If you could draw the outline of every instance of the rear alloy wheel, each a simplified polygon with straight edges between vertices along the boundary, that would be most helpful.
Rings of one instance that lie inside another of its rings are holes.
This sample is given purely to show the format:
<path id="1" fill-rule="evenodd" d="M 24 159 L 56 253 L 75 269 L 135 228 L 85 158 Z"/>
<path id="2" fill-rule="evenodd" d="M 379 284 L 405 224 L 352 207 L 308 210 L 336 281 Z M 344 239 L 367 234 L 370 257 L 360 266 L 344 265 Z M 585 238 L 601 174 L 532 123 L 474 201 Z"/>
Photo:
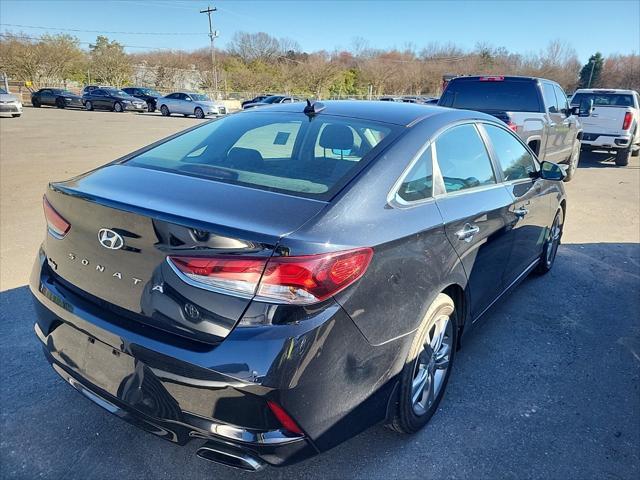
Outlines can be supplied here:
<path id="1" fill-rule="evenodd" d="M 395 414 L 389 427 L 401 433 L 414 433 L 421 429 L 429 420 L 435 412 L 444 394 L 451 370 L 457 345 L 457 328 L 454 315 L 455 307 L 453 301 L 448 295 L 440 293 L 427 312 L 416 334 L 403 371 L 401 374 L 399 398 Z"/>
<path id="2" fill-rule="evenodd" d="M 205 117 L 203 110 L 199 107 L 197 107 L 194 112 L 195 117 L 198 119 L 204 119 Z"/>
<path id="3" fill-rule="evenodd" d="M 629 159 L 631 154 L 630 149 L 631 151 L 630 146 L 629 148 L 617 150 L 616 152 L 615 163 L 618 166 L 627 166 L 629 162 Z"/>
<path id="4" fill-rule="evenodd" d="M 168 107 L 166 105 L 162 105 L 160 111 L 161 109 L 161 114 L 164 116 L 170 116 L 170 113 Z"/>
<path id="5" fill-rule="evenodd" d="M 569 160 L 568 166 L 564 180 L 566 183 L 572 180 L 574 176 L 577 169 L 578 164 L 581 150 L 580 146 L 580 142 L 576 139 L 572 152 L 571 156 Z"/>
<path id="6" fill-rule="evenodd" d="M 540 274 L 544 274 L 550 271 L 553 266 L 557 253 L 558 248 L 560 244 L 563 231 L 564 213 L 561 207 L 555 217 L 547 238 L 544 245 L 542 254 L 540 258 L 540 261 L 535 271 Z"/>
<path id="7" fill-rule="evenodd" d="M 113 106 L 114 111 L 120 113 L 124 111 L 123 105 L 119 102 L 115 102 L 114 107 Z"/>
<path id="8" fill-rule="evenodd" d="M 85 109 L 89 111 L 92 111 L 94 108 L 91 101 L 86 101 L 85 104 Z"/>

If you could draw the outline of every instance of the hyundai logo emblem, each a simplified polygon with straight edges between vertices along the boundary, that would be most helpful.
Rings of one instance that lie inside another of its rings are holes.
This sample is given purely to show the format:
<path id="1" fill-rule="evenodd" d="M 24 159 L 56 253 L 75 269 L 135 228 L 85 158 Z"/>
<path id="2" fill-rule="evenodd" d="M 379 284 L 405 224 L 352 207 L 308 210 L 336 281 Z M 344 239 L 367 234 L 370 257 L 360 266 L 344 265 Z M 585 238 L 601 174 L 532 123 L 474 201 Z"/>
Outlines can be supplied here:
<path id="1" fill-rule="evenodd" d="M 124 245 L 124 241 L 121 235 L 114 231 L 110 229 L 103 228 L 99 230 L 98 235 L 98 240 L 102 246 L 108 249 L 114 250 L 121 249 Z"/>

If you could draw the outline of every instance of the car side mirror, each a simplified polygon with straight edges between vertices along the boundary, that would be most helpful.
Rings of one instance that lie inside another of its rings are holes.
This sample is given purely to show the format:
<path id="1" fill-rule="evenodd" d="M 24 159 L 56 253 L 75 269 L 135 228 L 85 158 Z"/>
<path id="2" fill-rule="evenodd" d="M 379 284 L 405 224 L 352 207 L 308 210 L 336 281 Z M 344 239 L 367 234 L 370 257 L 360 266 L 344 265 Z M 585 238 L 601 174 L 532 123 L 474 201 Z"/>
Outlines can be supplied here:
<path id="1" fill-rule="evenodd" d="M 541 162 L 540 177 L 546 180 L 558 181 L 562 181 L 566 175 L 563 169 L 557 164 L 546 161 Z"/>

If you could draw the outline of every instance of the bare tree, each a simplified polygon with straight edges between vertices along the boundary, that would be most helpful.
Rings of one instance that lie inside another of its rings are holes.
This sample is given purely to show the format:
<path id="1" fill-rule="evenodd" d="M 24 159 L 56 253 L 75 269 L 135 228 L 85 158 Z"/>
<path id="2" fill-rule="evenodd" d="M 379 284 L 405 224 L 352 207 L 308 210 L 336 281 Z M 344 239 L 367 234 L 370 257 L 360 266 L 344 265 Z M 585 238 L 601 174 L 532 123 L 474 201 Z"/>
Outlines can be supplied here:
<path id="1" fill-rule="evenodd" d="M 98 36 L 96 40 L 96 44 L 90 46 L 91 68 L 91 73 L 94 79 L 99 83 L 114 84 L 112 85 L 120 86 L 127 83 L 132 75 L 132 66 L 129 58 L 126 54 L 122 45 L 115 41 L 110 41 L 106 36 Z"/>

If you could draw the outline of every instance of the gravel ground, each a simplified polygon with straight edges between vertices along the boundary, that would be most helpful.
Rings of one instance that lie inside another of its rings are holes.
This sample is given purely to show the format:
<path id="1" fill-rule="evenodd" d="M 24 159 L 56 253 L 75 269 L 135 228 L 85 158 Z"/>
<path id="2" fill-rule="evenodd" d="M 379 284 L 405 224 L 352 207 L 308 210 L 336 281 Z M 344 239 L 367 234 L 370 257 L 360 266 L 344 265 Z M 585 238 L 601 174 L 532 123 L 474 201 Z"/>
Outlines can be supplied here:
<path id="1" fill-rule="evenodd" d="M 531 277 L 487 315 L 484 325 L 467 338 L 456 361 L 447 395 L 428 427 L 414 436 L 402 436 L 377 426 L 330 451 L 297 465 L 250 474 L 229 469 L 194 458 L 196 444 L 178 447 L 121 421 L 76 393 L 47 366 L 32 330 L 34 313 L 26 283 L 33 260 L 45 230 L 40 199 L 48 181 L 63 179 L 104 163 L 159 138 L 194 124 L 198 120 L 157 116 L 28 108 L 21 119 L 0 118 L 0 403 L 1 407 L 0 470 L 1 478 L 135 478 L 140 479 L 189 478 L 372 478 L 465 478 L 636 479 L 640 473 L 640 166 L 636 157 L 627 168 L 616 168 L 607 154 L 584 155 L 574 181 L 567 184 L 568 206 L 565 234 L 553 272 L 543 277 Z"/>

